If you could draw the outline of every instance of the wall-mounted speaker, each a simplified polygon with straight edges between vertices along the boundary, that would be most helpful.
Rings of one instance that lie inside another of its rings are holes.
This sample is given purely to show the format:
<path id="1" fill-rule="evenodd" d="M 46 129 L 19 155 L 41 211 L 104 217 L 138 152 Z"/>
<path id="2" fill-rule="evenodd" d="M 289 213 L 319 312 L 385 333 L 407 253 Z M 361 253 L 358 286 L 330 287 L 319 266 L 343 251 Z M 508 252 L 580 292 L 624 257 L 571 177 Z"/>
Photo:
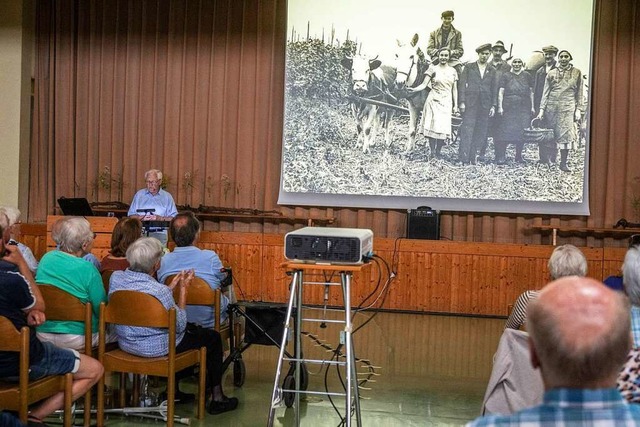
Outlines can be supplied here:
<path id="1" fill-rule="evenodd" d="M 408 209 L 407 226 L 407 238 L 412 239 L 417 239 L 440 240 L 440 233 L 439 212 L 428 207 L 420 207 L 416 209 Z"/>

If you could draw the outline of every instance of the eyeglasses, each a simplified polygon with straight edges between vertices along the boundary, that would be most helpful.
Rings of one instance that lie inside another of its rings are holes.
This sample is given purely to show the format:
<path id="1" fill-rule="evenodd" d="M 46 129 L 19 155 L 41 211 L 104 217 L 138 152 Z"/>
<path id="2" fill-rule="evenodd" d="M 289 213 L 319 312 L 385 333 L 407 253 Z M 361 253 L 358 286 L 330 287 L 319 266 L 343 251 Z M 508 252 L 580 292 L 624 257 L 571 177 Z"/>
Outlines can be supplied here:
<path id="1" fill-rule="evenodd" d="M 640 245 L 640 234 L 634 234 L 629 237 L 628 243 L 628 247 L 631 248 Z"/>
<path id="2" fill-rule="evenodd" d="M 97 237 L 97 233 L 94 232 L 93 235 L 93 236 L 94 241 Z"/>
<path id="3" fill-rule="evenodd" d="M 152 184 L 150 185 L 157 184 L 158 184 L 162 181 L 160 180 L 150 180 L 145 182 L 147 183 L 145 184 Z"/>

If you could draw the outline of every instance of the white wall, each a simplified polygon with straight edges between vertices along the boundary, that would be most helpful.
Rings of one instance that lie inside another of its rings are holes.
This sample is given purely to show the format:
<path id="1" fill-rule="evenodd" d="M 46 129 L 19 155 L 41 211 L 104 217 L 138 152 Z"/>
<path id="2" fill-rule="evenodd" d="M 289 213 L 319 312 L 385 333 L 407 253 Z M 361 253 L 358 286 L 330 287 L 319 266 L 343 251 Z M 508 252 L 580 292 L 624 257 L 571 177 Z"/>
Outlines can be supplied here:
<path id="1" fill-rule="evenodd" d="M 0 205 L 20 206 L 25 220 L 28 189 L 29 141 L 30 129 L 30 104 L 31 70 L 33 50 L 33 5 L 31 0 L 20 1 L 10 0 L 0 0 L 0 61 L 0 175 Z"/>

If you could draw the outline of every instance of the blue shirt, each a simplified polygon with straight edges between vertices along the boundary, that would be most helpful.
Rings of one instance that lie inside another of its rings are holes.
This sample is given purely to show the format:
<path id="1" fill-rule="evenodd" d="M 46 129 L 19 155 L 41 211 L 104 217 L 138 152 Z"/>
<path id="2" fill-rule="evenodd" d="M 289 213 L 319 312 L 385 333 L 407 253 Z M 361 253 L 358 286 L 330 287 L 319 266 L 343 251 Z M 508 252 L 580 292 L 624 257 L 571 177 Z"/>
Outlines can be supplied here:
<path id="1" fill-rule="evenodd" d="M 140 190 L 135 194 L 128 212 L 128 216 L 142 215 L 136 211 L 139 209 L 155 209 L 152 215 L 167 217 L 173 217 L 177 215 L 177 209 L 174 201 L 171 195 L 167 192 L 161 189 L 160 189 L 156 195 L 152 195 L 146 188 Z"/>
<path id="2" fill-rule="evenodd" d="M 633 338 L 634 347 L 640 347 L 640 307 L 632 305 L 630 314 L 631 320 L 631 330 Z"/>
<path id="3" fill-rule="evenodd" d="M 615 388 L 589 390 L 585 389 L 574 389 L 558 388 L 545 392 L 543 404 L 506 416 L 496 415 L 481 417 L 470 423 L 466 426 L 576 426 L 596 426 L 600 427 L 617 426 L 640 426 L 640 405 L 628 404 L 621 396 L 619 391 Z"/>
<path id="4" fill-rule="evenodd" d="M 173 252 L 167 254 L 161 258 L 161 266 L 157 273 L 160 282 L 164 282 L 168 276 L 178 273 L 183 270 L 194 269 L 196 276 L 206 281 L 212 289 L 219 289 L 221 281 L 226 277 L 226 273 L 219 271 L 224 267 L 215 251 L 209 250 L 203 250 L 193 246 L 176 247 Z M 205 328 L 214 328 L 213 307 L 188 305 L 186 308 L 188 322 L 199 324 Z M 221 295 L 221 323 L 227 320 L 227 308 L 229 301 L 225 295 Z"/>
<path id="5" fill-rule="evenodd" d="M 179 308 L 174 300 L 172 292 L 167 286 L 158 282 L 146 273 L 135 272 L 128 269 L 123 271 L 115 271 L 110 278 L 109 295 L 117 291 L 126 290 L 142 292 L 152 296 L 159 300 L 166 309 L 176 308 L 176 346 L 180 343 L 184 336 L 187 322 L 185 310 Z M 119 347 L 124 351 L 143 357 L 158 357 L 167 355 L 169 350 L 168 344 L 169 336 L 168 329 L 145 327 L 137 327 L 122 325 L 114 325 L 118 340 Z"/>

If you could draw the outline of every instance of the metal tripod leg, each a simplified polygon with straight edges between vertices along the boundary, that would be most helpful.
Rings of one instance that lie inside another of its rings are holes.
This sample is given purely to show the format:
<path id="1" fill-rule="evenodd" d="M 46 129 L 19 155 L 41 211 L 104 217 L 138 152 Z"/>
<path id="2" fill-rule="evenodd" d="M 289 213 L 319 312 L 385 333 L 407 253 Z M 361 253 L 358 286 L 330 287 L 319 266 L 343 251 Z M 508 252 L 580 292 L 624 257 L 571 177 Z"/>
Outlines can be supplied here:
<path id="1" fill-rule="evenodd" d="M 286 348 L 290 325 L 294 304 L 296 300 L 297 290 L 301 290 L 302 272 L 298 270 L 294 271 L 290 291 L 290 295 L 282 339 L 280 344 L 280 348 L 277 367 L 271 399 L 270 409 L 268 421 L 268 426 L 272 427 L 274 422 L 276 406 L 283 398 L 282 393 L 278 393 L 279 389 L 278 383 L 280 378 L 284 356 L 284 353 Z M 296 386 L 299 386 L 299 369 L 296 369 Z M 296 409 L 299 402 L 297 399 L 296 404 Z M 299 312 L 296 318 L 300 318 Z M 300 357 L 297 353 L 295 357 Z M 299 350 L 297 346 L 295 350 Z"/>
<path id="2" fill-rule="evenodd" d="M 341 280 L 343 293 L 345 313 L 345 329 L 344 333 L 346 352 L 346 401 L 345 426 L 351 427 L 351 413 L 352 407 L 354 408 L 357 426 L 361 427 L 361 416 L 358 383 L 352 337 L 351 309 L 350 296 L 351 273 L 342 271 L 341 274 Z"/>

